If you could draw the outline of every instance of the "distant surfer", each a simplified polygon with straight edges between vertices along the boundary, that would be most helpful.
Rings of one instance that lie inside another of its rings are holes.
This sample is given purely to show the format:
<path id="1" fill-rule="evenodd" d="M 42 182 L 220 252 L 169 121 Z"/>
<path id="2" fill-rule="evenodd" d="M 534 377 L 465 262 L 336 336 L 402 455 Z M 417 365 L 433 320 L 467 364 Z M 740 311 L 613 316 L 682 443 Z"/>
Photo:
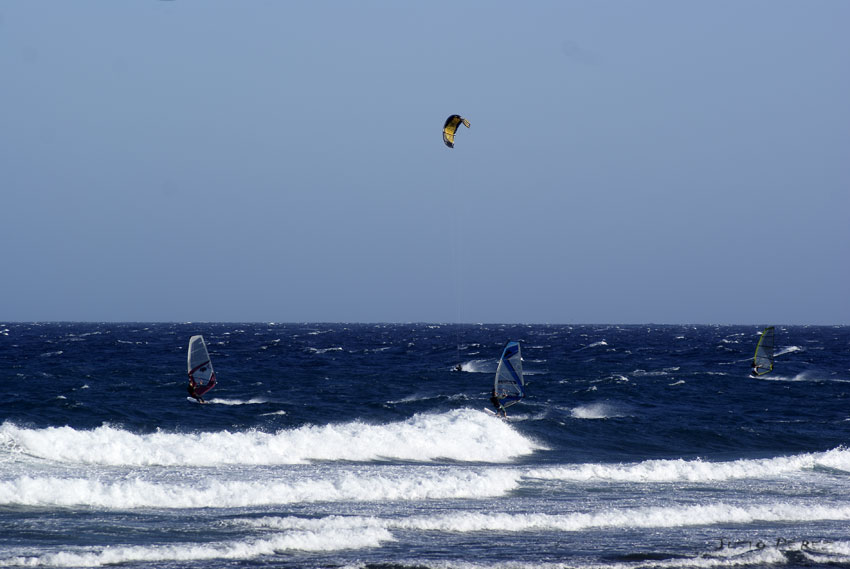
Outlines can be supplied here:
<path id="1" fill-rule="evenodd" d="M 761 333 L 751 365 L 751 376 L 755 377 L 759 377 L 773 371 L 774 365 L 774 342 L 775 330 L 773 326 L 768 326 Z"/>
<path id="2" fill-rule="evenodd" d="M 216 386 L 216 376 L 211 363 L 204 339 L 201 335 L 195 335 L 190 338 L 187 360 L 187 368 L 189 379 L 189 383 L 187 389 L 189 396 L 195 399 L 200 403 L 206 403 L 202 397 L 205 394 Z M 207 381 L 205 386 L 203 381 Z"/>
<path id="3" fill-rule="evenodd" d="M 459 372 L 463 371 L 462 370 L 462 364 L 458 363 L 454 368 L 454 371 Z"/>
<path id="4" fill-rule="evenodd" d="M 492 404 L 496 410 L 496 415 L 506 419 L 506 411 L 501 402 L 501 399 L 494 388 L 491 395 L 490 400 Z"/>

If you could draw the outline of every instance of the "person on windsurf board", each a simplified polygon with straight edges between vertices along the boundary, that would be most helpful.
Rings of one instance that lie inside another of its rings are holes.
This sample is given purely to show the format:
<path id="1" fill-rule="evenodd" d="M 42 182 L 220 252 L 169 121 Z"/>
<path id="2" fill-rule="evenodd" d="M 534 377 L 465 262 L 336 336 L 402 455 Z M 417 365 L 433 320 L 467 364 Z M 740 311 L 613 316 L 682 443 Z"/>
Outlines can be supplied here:
<path id="1" fill-rule="evenodd" d="M 200 403 L 206 403 L 201 396 L 197 394 L 196 389 L 197 389 L 197 385 L 194 380 L 195 379 L 190 378 L 189 383 L 187 387 L 188 395 L 194 398 Z"/>
<path id="2" fill-rule="evenodd" d="M 496 410 L 496 415 L 506 419 L 506 409 L 502 406 L 501 399 L 494 388 L 491 395 L 490 400 L 492 404 Z"/>
<path id="3" fill-rule="evenodd" d="M 189 395 L 200 403 L 205 403 L 202 396 L 216 386 L 216 376 L 212 366 L 204 340 L 201 335 L 195 335 L 190 338 L 187 361 L 189 382 L 187 389 Z M 202 382 L 207 381 L 205 385 Z"/>
<path id="4" fill-rule="evenodd" d="M 759 377 L 773 371 L 774 365 L 774 359 L 775 331 L 774 326 L 768 326 L 761 333 L 751 365 L 751 370 L 750 375 L 754 377 Z"/>
<path id="5" fill-rule="evenodd" d="M 206 403 L 202 396 L 205 393 L 214 387 L 216 382 L 214 373 L 209 382 L 206 386 L 200 386 L 195 382 L 194 378 L 190 377 L 188 386 L 187 387 L 188 394 L 200 403 Z"/>
<path id="6" fill-rule="evenodd" d="M 511 340 L 505 347 L 498 364 L 490 400 L 492 404 L 497 410 L 496 415 L 506 419 L 506 408 L 522 400 L 525 396 L 524 382 L 522 368 L 522 361 L 519 343 Z"/>

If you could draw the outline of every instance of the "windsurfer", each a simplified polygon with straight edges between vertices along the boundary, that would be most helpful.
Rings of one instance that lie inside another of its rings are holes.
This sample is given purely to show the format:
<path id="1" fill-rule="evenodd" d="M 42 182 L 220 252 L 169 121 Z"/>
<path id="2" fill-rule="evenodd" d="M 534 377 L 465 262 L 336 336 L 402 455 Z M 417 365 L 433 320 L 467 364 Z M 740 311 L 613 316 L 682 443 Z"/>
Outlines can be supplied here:
<path id="1" fill-rule="evenodd" d="M 206 403 L 202 397 L 205 394 L 216 386 L 216 378 L 203 337 L 200 335 L 195 335 L 190 338 L 187 360 L 187 367 L 189 382 L 187 389 L 189 395 L 201 403 Z M 207 381 L 205 386 L 203 381 Z"/>
<path id="2" fill-rule="evenodd" d="M 200 395 L 196 393 L 196 389 L 197 385 L 194 379 L 190 377 L 189 383 L 187 387 L 188 394 L 192 397 L 201 403 L 206 403 Z"/>
<path id="3" fill-rule="evenodd" d="M 490 400 L 496 410 L 496 414 L 500 415 L 504 418 L 506 418 L 506 412 L 505 408 L 501 405 L 501 398 L 497 394 L 495 387 L 492 391 L 492 394 Z"/>
<path id="4" fill-rule="evenodd" d="M 754 377 L 758 377 L 759 375 L 759 367 L 755 361 L 753 361 L 751 365 L 751 370 L 750 375 Z"/>

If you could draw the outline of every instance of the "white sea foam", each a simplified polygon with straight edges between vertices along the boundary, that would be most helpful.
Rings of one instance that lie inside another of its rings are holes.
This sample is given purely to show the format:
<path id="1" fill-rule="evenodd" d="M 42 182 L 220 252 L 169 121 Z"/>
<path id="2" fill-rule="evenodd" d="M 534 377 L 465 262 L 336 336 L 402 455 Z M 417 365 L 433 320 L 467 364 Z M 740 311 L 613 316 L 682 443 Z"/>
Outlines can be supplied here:
<path id="1" fill-rule="evenodd" d="M 255 397 L 248 400 L 231 399 L 217 398 L 208 399 L 207 403 L 226 405 L 234 406 L 237 405 L 243 405 L 260 404 L 267 403 L 269 399 Z"/>
<path id="2" fill-rule="evenodd" d="M 62 350 L 58 350 L 58 351 L 42 353 L 39 357 L 51 357 L 61 355 L 65 352 Z"/>
<path id="3" fill-rule="evenodd" d="M 812 382 L 823 381 L 813 377 L 807 372 L 803 372 L 793 376 L 785 376 L 774 373 L 764 375 L 759 377 L 758 380 L 781 382 Z"/>
<path id="4" fill-rule="evenodd" d="M 255 472 L 252 479 L 225 479 L 223 472 L 213 477 L 206 473 L 183 473 L 178 482 L 123 477 L 111 475 L 76 477 L 22 475 L 0 483 L 0 506 L 69 507 L 83 506 L 111 509 L 161 508 L 230 508 L 317 502 L 428 500 L 433 499 L 482 499 L 505 495 L 518 486 L 522 474 L 515 470 L 496 468 L 477 470 L 455 468 L 397 469 L 375 467 L 365 472 L 360 470 L 287 472 L 273 478 L 262 478 Z"/>
<path id="5" fill-rule="evenodd" d="M 428 394 L 422 393 L 409 395 L 397 400 L 391 400 L 387 401 L 387 404 L 393 405 L 440 399 L 444 399 L 450 401 L 464 401 L 470 399 L 468 395 L 461 393 L 454 394 L 446 396 L 441 393 L 433 392 L 435 393 Z"/>
<path id="6" fill-rule="evenodd" d="M 800 547 L 799 550 L 804 557 L 815 563 L 822 564 L 840 564 L 845 565 L 850 564 L 850 542 L 846 541 L 839 541 L 835 542 L 819 542 L 809 545 L 805 548 Z"/>
<path id="7" fill-rule="evenodd" d="M 20 556 L 0 559 L 0 566 L 53 567 L 96 567 L 126 563 L 177 562 L 203 561 L 217 559 L 250 559 L 278 554 L 283 551 L 329 551 L 377 547 L 393 539 L 389 532 L 378 527 L 368 531 L 361 528 L 356 531 L 337 529 L 330 531 L 296 531 L 273 535 L 265 538 L 205 545 L 189 544 L 151 546 L 121 546 L 74 548 L 58 553 L 30 556 Z"/>
<path id="8" fill-rule="evenodd" d="M 306 348 L 306 351 L 317 354 L 323 354 L 329 352 L 334 352 L 343 351 L 343 347 L 335 346 L 337 347 L 323 348 L 318 348 L 310 347 Z"/>
<path id="9" fill-rule="evenodd" d="M 580 351 L 591 348 L 603 346 L 607 346 L 608 344 L 605 340 L 601 340 L 601 341 L 594 342 L 588 345 L 583 347 L 576 350 L 574 351 Z"/>
<path id="10" fill-rule="evenodd" d="M 408 395 L 400 399 L 387 401 L 388 404 L 396 404 L 409 403 L 428 400 L 436 398 L 438 395 L 434 393 L 427 394 L 416 394 Z"/>
<path id="11" fill-rule="evenodd" d="M 663 482 L 712 482 L 737 479 L 766 479 L 780 477 L 787 474 L 821 467 L 850 472 L 850 450 L 840 448 L 822 453 L 810 453 L 792 456 L 767 459 L 744 459 L 726 462 L 710 462 L 699 460 L 652 460 L 629 464 L 584 464 L 573 466 L 528 470 L 525 475 L 533 478 L 552 479 L 583 482 L 589 481 L 638 482 L 658 483 Z"/>
<path id="12" fill-rule="evenodd" d="M 488 531 L 504 533 L 552 531 L 561 532 L 578 532 L 593 529 L 621 529 L 666 528 L 755 523 L 760 522 L 779 523 L 850 520 L 850 505 L 836 506 L 813 505 L 805 501 L 791 503 L 783 502 L 742 506 L 720 503 L 700 505 L 630 508 L 608 508 L 593 512 L 582 512 L 558 515 L 541 513 L 525 514 L 494 512 L 456 512 L 438 515 L 378 519 L 374 517 L 344 517 L 334 516 L 318 519 L 271 517 L 243 520 L 239 522 L 257 527 L 280 530 L 340 531 L 361 529 L 366 530 L 382 529 L 470 533 Z"/>
<path id="13" fill-rule="evenodd" d="M 677 368 L 666 368 L 662 370 L 657 370 L 649 371 L 641 369 L 637 369 L 632 372 L 632 375 L 636 377 L 644 377 L 661 376 L 668 375 L 669 371 L 673 369 L 679 369 Z"/>
<path id="14" fill-rule="evenodd" d="M 496 563 L 465 561 L 420 560 L 416 559 L 400 560 L 393 563 L 393 567 L 416 569 L 427 567 L 434 569 L 609 569 L 685 569 L 700 568 L 713 569 L 751 567 L 759 568 L 776 564 L 786 564 L 788 560 L 782 552 L 774 548 L 766 548 L 757 550 L 750 550 L 730 559 L 719 559 L 704 555 L 699 557 L 678 557 L 670 559 L 628 562 L 600 563 L 596 562 L 587 564 L 582 563 L 501 561 Z M 364 564 L 346 566 L 344 569 L 364 569 Z"/>
<path id="15" fill-rule="evenodd" d="M 725 524 L 744 524 L 758 522 L 795 522 L 829 520 L 850 520 L 850 505 L 836 507 L 814 506 L 807 503 L 791 504 L 782 502 L 768 505 L 738 506 L 725 504 L 604 510 L 597 512 L 560 515 L 540 514 L 492 514 L 465 513 L 448 515 L 442 518 L 404 520 L 403 527 L 407 529 L 468 532 L 487 531 L 509 532 L 514 531 L 581 531 L 589 529 L 620 528 L 665 528 Z"/>
<path id="16" fill-rule="evenodd" d="M 495 373 L 497 365 L 496 360 L 484 359 L 475 359 L 467 362 L 463 362 L 461 365 L 461 371 L 471 373 Z"/>
<path id="17" fill-rule="evenodd" d="M 625 416 L 624 413 L 615 406 L 607 403 L 593 403 L 576 407 L 571 410 L 571 417 L 579 419 L 604 419 Z"/>
<path id="18" fill-rule="evenodd" d="M 0 424 L 0 440 L 10 440 L 27 455 L 62 463 L 131 466 L 165 465 L 190 466 L 304 464 L 314 461 L 370 461 L 383 460 L 430 461 L 438 459 L 483 462 L 505 462 L 544 448 L 515 430 L 506 422 L 494 422 L 486 413 L 465 409 L 433 414 L 418 414 L 405 421 L 379 425 L 354 422 L 303 427 L 271 433 L 258 431 L 236 432 L 223 431 L 191 434 L 158 432 L 140 435 L 106 425 L 92 430 L 78 430 L 67 426 L 28 430 L 9 423 Z"/>

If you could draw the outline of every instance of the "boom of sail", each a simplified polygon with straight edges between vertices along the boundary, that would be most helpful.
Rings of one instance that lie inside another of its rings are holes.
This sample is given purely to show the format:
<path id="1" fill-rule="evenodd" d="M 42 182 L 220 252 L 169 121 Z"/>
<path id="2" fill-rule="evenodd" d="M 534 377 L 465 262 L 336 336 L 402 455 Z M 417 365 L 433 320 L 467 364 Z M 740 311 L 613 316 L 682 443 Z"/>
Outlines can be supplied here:
<path id="1" fill-rule="evenodd" d="M 774 326 L 769 326 L 764 329 L 757 345 L 753 361 L 753 373 L 757 376 L 763 375 L 772 371 L 774 366 Z"/>
<path id="2" fill-rule="evenodd" d="M 188 374 L 190 381 L 196 384 L 195 394 L 201 396 L 216 386 L 216 376 L 202 335 L 195 335 L 190 338 L 188 352 Z"/>
<path id="3" fill-rule="evenodd" d="M 521 354 L 519 343 L 511 340 L 505 347 L 499 361 L 495 377 L 494 387 L 496 396 L 500 399 L 503 407 L 508 407 L 520 401 L 525 396 Z"/>

